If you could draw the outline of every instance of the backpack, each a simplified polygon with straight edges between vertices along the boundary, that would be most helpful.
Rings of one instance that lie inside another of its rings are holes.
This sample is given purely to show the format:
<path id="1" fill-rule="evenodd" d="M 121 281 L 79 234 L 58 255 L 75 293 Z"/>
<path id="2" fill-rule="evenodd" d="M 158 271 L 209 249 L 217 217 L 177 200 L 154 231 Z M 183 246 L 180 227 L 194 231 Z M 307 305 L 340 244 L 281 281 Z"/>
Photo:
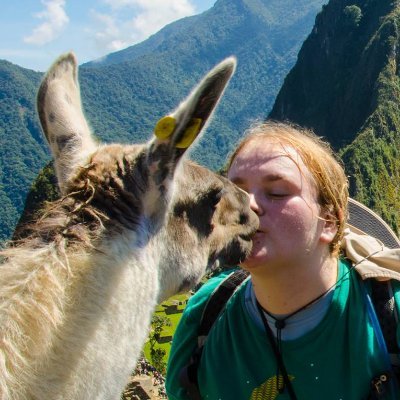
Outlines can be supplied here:
<path id="1" fill-rule="evenodd" d="M 241 269 L 237 269 L 225 278 L 214 291 L 208 300 L 204 309 L 198 330 L 197 341 L 197 346 L 193 352 L 189 364 L 182 369 L 180 375 L 180 381 L 183 387 L 185 387 L 190 399 L 195 400 L 201 400 L 198 386 L 197 373 L 201 358 L 204 344 L 207 338 L 208 334 L 217 318 L 223 311 L 227 302 L 235 292 L 248 277 L 250 273 Z M 396 330 L 398 322 L 398 317 L 393 295 L 391 281 L 379 281 L 374 279 L 370 279 L 371 291 L 371 298 L 373 305 L 386 346 L 392 366 L 393 373 L 400 384 L 400 366 L 398 363 L 398 356 L 400 353 L 396 338 Z M 390 383 L 390 372 L 373 378 L 371 382 L 371 393 L 368 400 L 378 399 L 386 393 L 388 384 Z"/>

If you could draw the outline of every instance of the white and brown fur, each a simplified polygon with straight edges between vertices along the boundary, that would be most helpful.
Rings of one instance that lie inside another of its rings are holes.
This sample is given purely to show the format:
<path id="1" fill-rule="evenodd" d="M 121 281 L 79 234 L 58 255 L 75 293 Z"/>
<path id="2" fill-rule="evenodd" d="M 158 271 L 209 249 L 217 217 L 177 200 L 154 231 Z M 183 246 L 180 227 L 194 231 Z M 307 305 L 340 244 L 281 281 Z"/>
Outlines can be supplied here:
<path id="1" fill-rule="evenodd" d="M 186 150 L 175 147 L 193 118 L 201 118 L 203 129 L 235 68 L 235 59 L 227 59 L 210 72 L 173 114 L 178 123 L 172 137 L 163 140 L 153 137 L 146 145 L 100 145 L 94 140 L 82 111 L 75 56 L 71 53 L 58 58 L 45 77 L 38 93 L 38 111 L 43 130 L 53 153 L 57 177 L 62 196 L 58 201 L 50 203 L 31 227 L 27 238 L 10 244 L 1 254 L 3 259 L 0 276 L 0 398 L 13 400 L 30 399 L 119 399 L 147 335 L 152 313 L 157 303 L 198 283 L 207 269 L 219 264 L 233 265 L 245 257 L 251 249 L 251 236 L 257 227 L 257 217 L 250 210 L 247 196 L 226 179 L 188 161 L 181 162 Z"/>

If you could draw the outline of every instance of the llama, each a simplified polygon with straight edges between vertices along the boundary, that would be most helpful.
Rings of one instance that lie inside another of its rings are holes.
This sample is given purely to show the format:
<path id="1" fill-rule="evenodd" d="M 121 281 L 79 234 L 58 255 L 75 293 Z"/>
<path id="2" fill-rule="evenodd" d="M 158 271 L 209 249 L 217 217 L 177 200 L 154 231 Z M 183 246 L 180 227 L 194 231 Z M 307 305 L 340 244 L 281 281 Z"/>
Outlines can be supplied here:
<path id="1" fill-rule="evenodd" d="M 1 254 L 2 260 L 0 278 L 0 388 L 2 400 L 42 399 L 119 399 L 146 338 L 155 306 L 163 300 L 196 284 L 208 269 L 221 265 L 233 265 L 244 259 L 251 250 L 251 238 L 257 228 L 258 219 L 249 207 L 248 196 L 225 178 L 185 159 L 187 150 L 204 129 L 235 68 L 235 58 L 228 58 L 210 71 L 183 103 L 170 115 L 161 119 L 156 125 L 153 138 L 144 145 L 96 144 L 82 110 L 75 55 L 69 53 L 60 57 L 47 72 L 39 89 L 37 104 L 41 125 L 52 152 L 61 196 L 59 200 L 49 203 L 31 226 L 26 237 L 9 245 Z"/>

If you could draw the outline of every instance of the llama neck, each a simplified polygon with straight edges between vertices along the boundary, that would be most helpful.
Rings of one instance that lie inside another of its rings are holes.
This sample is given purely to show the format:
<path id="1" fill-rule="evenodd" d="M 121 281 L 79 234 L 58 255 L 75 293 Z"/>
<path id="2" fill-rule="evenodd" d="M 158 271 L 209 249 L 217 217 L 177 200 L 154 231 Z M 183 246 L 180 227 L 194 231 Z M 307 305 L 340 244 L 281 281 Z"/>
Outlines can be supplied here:
<path id="1" fill-rule="evenodd" d="M 116 370 L 126 366 L 131 366 L 131 362 L 138 357 L 147 332 L 156 303 L 158 288 L 157 269 L 151 254 L 137 249 L 132 253 L 132 241 L 114 238 L 103 243 L 101 248 L 93 255 L 92 263 L 96 266 L 90 269 L 80 284 L 81 294 L 77 299 L 66 319 L 61 340 L 54 347 L 55 360 L 65 366 L 73 366 L 68 382 L 62 384 L 63 392 L 74 390 L 73 382 L 79 380 L 96 365 L 97 375 L 104 377 L 108 377 L 107 370 L 111 368 Z M 59 380 L 60 376 L 56 375 L 48 377 L 43 376 L 44 386 L 47 380 Z M 104 382 L 105 386 L 114 387 L 116 382 Z M 62 394 L 54 393 L 54 399 L 63 398 Z M 121 377 L 128 377 L 131 370 L 127 370 Z M 50 370 L 60 370 L 55 367 L 46 369 L 46 374 Z M 88 397 L 95 397 L 95 393 L 88 393 Z M 119 382 L 120 387 L 124 387 L 124 382 Z"/>
<path id="2" fill-rule="evenodd" d="M 86 255 L 75 253 L 73 260 L 68 256 L 68 252 L 59 250 L 55 245 L 51 244 L 36 248 L 28 240 L 25 245 L 15 249 L 11 248 L 1 253 L 6 257 L 6 261 L 2 265 L 2 273 L 0 277 L 1 297 L 3 302 L 1 314 L 3 337 L 13 337 L 13 347 L 4 346 L 3 350 L 9 363 L 8 369 L 15 372 L 13 376 L 18 377 L 18 382 L 13 382 L 17 388 L 24 380 L 31 380 L 38 365 L 49 357 L 56 333 L 64 323 L 66 310 L 73 300 L 72 292 L 73 282 L 79 278 L 78 270 L 82 271 L 85 264 Z"/>
<path id="3" fill-rule="evenodd" d="M 85 377 L 95 364 L 101 382 L 108 375 L 108 369 L 117 370 L 127 365 L 127 370 L 118 375 L 123 379 L 129 376 L 132 361 L 138 357 L 157 301 L 159 280 L 157 269 L 160 247 L 155 244 L 135 249 L 137 238 L 134 232 L 125 232 L 102 241 L 98 247 L 89 251 L 77 246 L 66 246 L 51 244 L 38 247 L 27 241 L 24 246 L 2 252 L 8 261 L 2 264 L 1 285 L 1 298 L 6 299 L 0 315 L 2 322 L 1 330 L 9 332 L 3 336 L 16 338 L 10 347 L 4 346 L 3 350 L 15 377 L 15 382 L 9 382 L 10 393 L 16 393 L 21 386 L 37 392 L 27 393 L 27 397 L 40 398 L 41 393 L 50 393 L 49 398 L 58 399 L 73 398 L 70 394 L 77 390 L 77 398 L 96 397 L 94 393 L 87 393 L 86 397 L 80 397 L 84 389 L 75 387 L 74 382 L 85 382 Z M 123 387 L 125 382 L 104 382 L 105 388 Z"/>

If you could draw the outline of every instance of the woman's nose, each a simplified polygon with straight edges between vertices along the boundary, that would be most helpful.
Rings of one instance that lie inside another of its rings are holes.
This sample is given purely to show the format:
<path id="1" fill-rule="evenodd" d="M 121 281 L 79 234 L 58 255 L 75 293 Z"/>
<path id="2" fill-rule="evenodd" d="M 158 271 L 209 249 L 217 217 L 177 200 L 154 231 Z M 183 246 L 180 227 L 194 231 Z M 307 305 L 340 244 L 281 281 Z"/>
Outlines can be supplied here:
<path id="1" fill-rule="evenodd" d="M 250 201 L 250 208 L 258 215 L 262 214 L 262 209 L 258 202 L 254 193 L 248 193 Z"/>

